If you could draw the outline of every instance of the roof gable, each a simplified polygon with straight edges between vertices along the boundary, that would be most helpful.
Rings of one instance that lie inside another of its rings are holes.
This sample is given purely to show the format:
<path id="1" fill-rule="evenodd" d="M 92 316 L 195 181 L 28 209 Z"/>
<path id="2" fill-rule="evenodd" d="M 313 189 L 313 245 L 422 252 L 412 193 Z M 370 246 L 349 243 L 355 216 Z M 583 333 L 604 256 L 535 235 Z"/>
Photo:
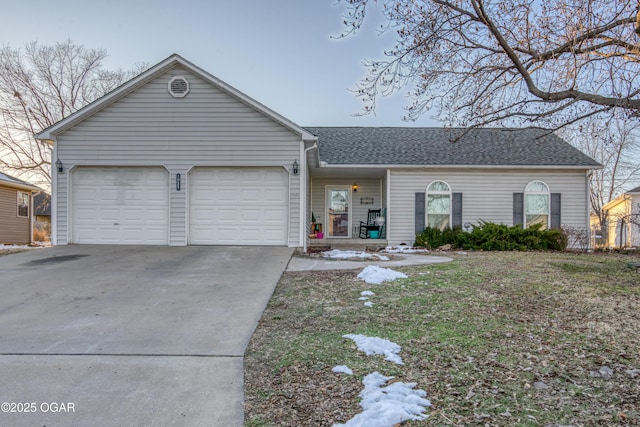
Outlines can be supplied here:
<path id="1" fill-rule="evenodd" d="M 640 186 L 635 188 L 634 188 L 626 192 L 626 194 L 640 194 Z"/>
<path id="2" fill-rule="evenodd" d="M 300 135 L 304 141 L 316 141 L 315 137 L 306 130 L 219 79 L 176 54 L 168 58 L 135 77 L 111 92 L 91 103 L 36 135 L 36 139 L 47 140 L 53 140 L 58 135 L 102 110 L 175 67 L 179 65 L 231 96 L 293 132 Z"/>
<path id="3" fill-rule="evenodd" d="M 515 167 L 559 167 L 600 168 L 601 165 L 548 130 L 537 128 L 507 129 L 488 128 L 478 129 L 415 128 L 401 127 L 310 127 L 306 129 L 319 137 L 319 153 L 320 161 L 330 166 L 405 166 L 409 167 L 426 166 L 444 167 L 448 166 Z"/>

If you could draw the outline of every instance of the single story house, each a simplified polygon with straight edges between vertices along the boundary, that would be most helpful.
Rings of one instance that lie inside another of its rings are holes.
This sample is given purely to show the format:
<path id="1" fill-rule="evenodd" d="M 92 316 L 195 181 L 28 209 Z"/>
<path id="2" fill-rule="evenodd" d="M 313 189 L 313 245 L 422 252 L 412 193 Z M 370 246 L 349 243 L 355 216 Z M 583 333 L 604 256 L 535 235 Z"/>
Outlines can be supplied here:
<path id="1" fill-rule="evenodd" d="M 359 221 L 366 221 L 370 210 L 378 210 L 385 223 L 378 237 L 386 244 L 413 243 L 415 232 L 427 226 L 462 226 L 482 220 L 525 225 L 541 222 L 550 227 L 566 224 L 589 230 L 587 171 L 600 165 L 550 132 L 540 129 L 480 129 L 468 131 L 430 128 L 367 128 L 301 127 L 181 57 L 173 55 L 123 85 L 37 135 L 53 145 L 52 244 L 261 245 L 282 245 L 305 248 L 323 236 L 322 243 L 360 238 Z"/>
<path id="2" fill-rule="evenodd" d="M 18 244 L 23 245 L 31 243 L 33 239 L 33 194 L 39 191 L 38 187 L 21 180 L 0 172 L 0 244 Z"/>
<path id="3" fill-rule="evenodd" d="M 593 246 L 597 248 L 609 249 L 618 248 L 640 247 L 640 186 L 620 195 L 602 207 L 606 217 L 605 221 L 602 225 L 598 216 L 592 214 L 591 218 L 592 236 L 594 236 Z"/>

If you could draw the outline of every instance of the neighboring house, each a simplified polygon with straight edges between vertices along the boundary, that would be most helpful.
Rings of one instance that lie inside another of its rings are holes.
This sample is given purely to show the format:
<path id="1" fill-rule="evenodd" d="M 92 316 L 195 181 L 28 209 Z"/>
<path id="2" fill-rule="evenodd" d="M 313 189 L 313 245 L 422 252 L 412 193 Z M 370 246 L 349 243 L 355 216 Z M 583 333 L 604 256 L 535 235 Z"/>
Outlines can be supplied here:
<path id="1" fill-rule="evenodd" d="M 51 196 L 47 193 L 43 191 L 35 195 L 33 200 L 34 208 L 34 218 L 36 223 L 50 225 L 51 223 Z"/>
<path id="2" fill-rule="evenodd" d="M 368 209 L 381 209 L 386 221 L 382 241 L 390 244 L 413 243 L 415 232 L 428 224 L 458 226 L 483 220 L 513 224 L 545 223 L 548 227 L 566 224 L 588 230 L 587 171 L 601 166 L 556 136 L 540 129 L 473 130 L 458 138 L 460 131 L 428 128 L 302 128 L 177 55 L 173 55 L 122 86 L 36 136 L 53 144 L 53 157 L 52 244 L 97 243 L 181 245 L 283 245 L 306 248 L 310 241 L 312 215 L 324 228 L 325 242 L 357 238 L 359 222 L 366 220 Z"/>
<path id="3" fill-rule="evenodd" d="M 631 243 L 633 247 L 640 247 L 640 187 L 635 187 L 637 188 L 632 189 L 626 193 L 631 199 L 631 237 Z"/>
<path id="4" fill-rule="evenodd" d="M 607 249 L 636 247 L 640 246 L 640 186 L 622 194 L 603 206 L 603 210 L 606 217 L 605 222 L 601 225 L 599 218 L 595 215 L 591 216 L 592 235 L 594 236 L 594 246 L 597 248 L 603 248 Z"/>
<path id="5" fill-rule="evenodd" d="M 32 242 L 33 196 L 40 189 L 26 182 L 2 173 L 0 173 L 0 244 L 28 244 Z"/>

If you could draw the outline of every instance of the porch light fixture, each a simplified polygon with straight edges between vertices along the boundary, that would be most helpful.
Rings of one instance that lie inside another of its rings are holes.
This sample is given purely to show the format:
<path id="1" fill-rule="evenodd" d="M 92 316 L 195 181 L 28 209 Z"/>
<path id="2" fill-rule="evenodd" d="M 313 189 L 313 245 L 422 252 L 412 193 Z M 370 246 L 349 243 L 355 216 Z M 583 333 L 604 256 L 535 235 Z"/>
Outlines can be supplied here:
<path id="1" fill-rule="evenodd" d="M 292 165 L 292 169 L 293 175 L 298 175 L 299 169 L 299 165 L 297 161 L 298 160 L 294 160 L 293 164 Z"/>
<path id="2" fill-rule="evenodd" d="M 62 161 L 61 163 L 60 159 L 57 159 L 55 163 L 56 168 L 59 173 L 63 173 L 64 171 Z"/>
<path id="3" fill-rule="evenodd" d="M 357 182 L 356 184 L 355 182 L 352 186 L 352 188 L 353 192 L 357 192 L 358 188 Z"/>

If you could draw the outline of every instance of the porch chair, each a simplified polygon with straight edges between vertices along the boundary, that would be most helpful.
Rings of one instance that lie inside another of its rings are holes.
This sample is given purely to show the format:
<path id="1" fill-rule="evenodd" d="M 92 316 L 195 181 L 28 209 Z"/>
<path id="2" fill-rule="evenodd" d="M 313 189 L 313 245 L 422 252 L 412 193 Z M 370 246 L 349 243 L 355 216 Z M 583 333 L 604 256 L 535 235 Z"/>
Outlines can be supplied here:
<path id="1" fill-rule="evenodd" d="M 359 232 L 359 238 L 365 238 L 363 239 L 369 238 L 369 231 L 381 231 L 381 227 L 375 224 L 375 219 L 382 216 L 381 209 L 368 209 L 367 221 L 365 222 L 360 221 Z M 381 237 L 381 234 L 378 235 Z"/>

